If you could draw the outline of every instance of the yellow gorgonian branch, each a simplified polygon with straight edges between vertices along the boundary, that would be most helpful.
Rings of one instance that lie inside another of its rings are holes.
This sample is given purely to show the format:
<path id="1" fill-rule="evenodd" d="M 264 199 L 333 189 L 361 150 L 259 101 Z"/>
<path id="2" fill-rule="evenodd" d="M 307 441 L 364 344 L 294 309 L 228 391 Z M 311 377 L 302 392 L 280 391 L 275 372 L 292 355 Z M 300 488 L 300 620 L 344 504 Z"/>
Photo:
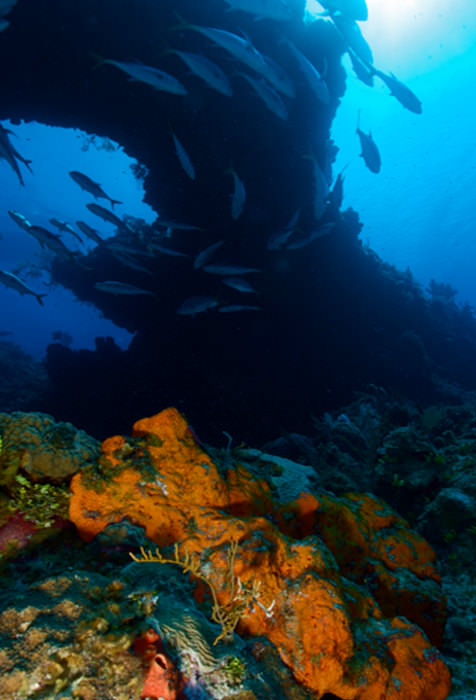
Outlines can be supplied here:
<path id="1" fill-rule="evenodd" d="M 234 539 L 230 545 L 227 554 L 229 596 L 227 604 L 219 604 L 216 589 L 213 583 L 201 570 L 200 560 L 197 555 L 191 555 L 186 549 L 181 557 L 178 544 L 174 544 L 174 558 L 169 558 L 164 556 L 157 547 L 154 552 L 141 546 L 140 550 L 141 556 L 137 556 L 130 552 L 129 554 L 135 563 L 151 563 L 174 564 L 180 566 L 184 573 L 189 573 L 205 583 L 210 590 L 213 602 L 211 619 L 220 625 L 222 630 L 214 641 L 214 646 L 223 639 L 228 641 L 232 639 L 234 631 L 240 619 L 253 600 L 259 597 L 260 582 L 255 582 L 251 584 L 245 584 L 234 574 L 234 564 L 239 543 Z"/>

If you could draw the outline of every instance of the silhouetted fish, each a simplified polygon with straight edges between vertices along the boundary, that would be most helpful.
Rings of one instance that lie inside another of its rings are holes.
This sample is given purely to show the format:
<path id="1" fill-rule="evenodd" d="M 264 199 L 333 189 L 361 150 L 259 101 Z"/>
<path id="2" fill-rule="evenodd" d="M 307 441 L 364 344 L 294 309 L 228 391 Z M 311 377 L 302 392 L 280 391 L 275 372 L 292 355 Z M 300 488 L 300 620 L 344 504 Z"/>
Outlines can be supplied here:
<path id="1" fill-rule="evenodd" d="M 368 169 L 374 173 L 379 173 L 381 166 L 381 157 L 377 146 L 372 137 L 371 132 L 365 134 L 357 125 L 356 132 L 360 140 L 361 150 L 360 155 L 363 159 Z"/>
<path id="2" fill-rule="evenodd" d="M 280 96 L 269 84 L 264 78 L 254 78 L 244 73 L 238 74 L 245 79 L 252 87 L 258 96 L 270 111 L 282 120 L 288 120 L 288 113 L 285 104 Z"/>
<path id="3" fill-rule="evenodd" d="M 202 268 L 205 271 L 210 274 L 225 276 L 232 276 L 245 274 L 256 273 L 260 272 L 259 269 L 229 264 L 218 264 L 214 265 L 207 265 Z"/>
<path id="4" fill-rule="evenodd" d="M 105 193 L 100 184 L 94 181 L 88 176 L 78 171 L 70 171 L 69 174 L 72 179 L 84 190 L 90 193 L 96 198 L 106 198 L 114 207 L 114 204 L 121 204 L 121 202 L 110 197 Z"/>
<path id="5" fill-rule="evenodd" d="M 178 160 L 182 168 L 187 175 L 190 179 L 195 180 L 196 175 L 194 166 L 190 158 L 182 144 L 176 135 L 172 132 L 172 137 L 174 144 Z"/>
<path id="6" fill-rule="evenodd" d="M 40 305 L 44 305 L 42 300 L 47 294 L 39 294 L 30 289 L 22 280 L 12 273 L 4 270 L 0 270 L 0 282 L 8 288 L 13 289 L 23 295 L 28 294 L 34 296 L 37 300 Z"/>
<path id="7" fill-rule="evenodd" d="M 363 36 L 359 27 L 356 22 L 346 18 L 345 16 L 337 15 L 333 14 L 332 17 L 334 23 L 342 35 L 347 44 L 365 64 L 371 65 L 373 62 L 373 57 L 371 49 L 369 45 Z"/>
<path id="8" fill-rule="evenodd" d="M 71 225 L 64 221 L 54 218 L 50 218 L 49 220 L 51 224 L 52 224 L 61 231 L 69 234 L 73 236 L 81 243 L 83 243 L 83 241 L 79 235 L 74 230 Z"/>
<path id="9" fill-rule="evenodd" d="M 282 42 L 286 44 L 295 57 L 304 76 L 311 90 L 314 94 L 318 101 L 324 104 L 329 104 L 330 98 L 328 87 L 322 75 L 309 59 L 288 39 L 283 39 Z"/>
<path id="10" fill-rule="evenodd" d="M 234 184 L 234 190 L 231 196 L 231 215 L 234 220 L 236 220 L 241 216 L 244 206 L 246 199 L 246 191 L 243 183 L 234 170 L 230 168 L 227 172 L 231 174 L 233 178 Z"/>
<path id="11" fill-rule="evenodd" d="M 232 87 L 225 73 L 213 62 L 204 56 L 198 54 L 171 49 L 170 52 L 178 55 L 181 59 L 196 76 L 200 78 L 211 88 L 215 90 L 224 96 L 231 97 L 233 93 Z"/>
<path id="12" fill-rule="evenodd" d="M 128 295 L 126 296 L 146 295 L 155 296 L 154 292 L 129 284 L 117 281 L 107 280 L 105 281 L 95 283 L 94 286 L 97 290 L 114 295 Z"/>
<path id="13" fill-rule="evenodd" d="M 405 84 L 398 80 L 394 74 L 387 75 L 379 70 L 373 69 L 374 74 L 378 76 L 387 86 L 390 90 L 390 94 L 396 98 L 405 108 L 414 113 L 418 114 L 422 114 L 422 103 L 418 98 Z"/>
<path id="14" fill-rule="evenodd" d="M 30 165 L 31 161 L 24 158 L 19 154 L 11 143 L 8 135 L 15 133 L 1 125 L 0 126 L 0 158 L 6 160 L 7 162 L 16 174 L 22 186 L 24 186 L 24 183 L 17 160 L 21 162 L 32 172 Z"/>
<path id="15" fill-rule="evenodd" d="M 284 0 L 224 0 L 229 6 L 229 10 L 242 11 L 253 15 L 258 19 L 264 18 L 279 21 L 290 21 L 293 17 L 293 13 L 291 9 Z"/>
<path id="16" fill-rule="evenodd" d="M 359 21 L 367 21 L 368 17 L 368 9 L 366 4 L 366 0 L 319 0 L 320 4 L 326 8 L 330 12 L 338 12 L 348 19 Z"/>
<path id="17" fill-rule="evenodd" d="M 103 239 L 97 234 L 96 230 L 91 227 L 86 223 L 82 221 L 78 220 L 76 224 L 81 231 L 89 238 L 98 244 L 103 242 Z"/>
<path id="18" fill-rule="evenodd" d="M 42 226 L 36 225 L 31 225 L 27 231 L 35 238 L 42 248 L 47 248 L 61 257 L 69 257 L 72 261 L 77 254 L 73 251 L 69 250 L 58 235 L 51 232 Z"/>
<path id="19" fill-rule="evenodd" d="M 227 304 L 229 305 L 223 305 L 217 310 L 222 313 L 229 313 L 245 311 L 261 311 L 262 307 L 257 306 L 253 305 Z"/>
<path id="20" fill-rule="evenodd" d="M 133 80 L 147 84 L 157 90 L 166 92 L 177 95 L 183 95 L 187 94 L 186 88 L 173 76 L 157 68 L 145 65 L 139 62 L 125 62 L 109 59 L 102 59 L 102 63 L 106 63 L 112 65 L 128 75 Z"/>
<path id="21" fill-rule="evenodd" d="M 218 299 L 208 296 L 193 296 L 186 299 L 177 310 L 176 313 L 180 315 L 193 315 L 207 311 L 219 305 Z"/>
<path id="22" fill-rule="evenodd" d="M 257 293 L 256 291 L 248 280 L 238 277 L 226 277 L 221 280 L 224 284 L 231 288 L 244 293 Z"/>
<path id="23" fill-rule="evenodd" d="M 117 216 L 111 212 L 100 205 L 94 203 L 86 204 L 86 208 L 92 213 L 106 221 L 111 223 L 121 229 L 128 229 L 127 225 Z"/>
<path id="24" fill-rule="evenodd" d="M 25 216 L 18 212 L 13 210 L 8 210 L 8 214 L 17 225 L 28 233 L 31 227 L 31 223 Z"/>
<path id="25" fill-rule="evenodd" d="M 201 268 L 209 262 L 218 248 L 219 248 L 223 245 L 224 241 L 219 241 L 210 245 L 200 252 L 196 257 L 194 261 L 194 268 L 197 269 Z"/>

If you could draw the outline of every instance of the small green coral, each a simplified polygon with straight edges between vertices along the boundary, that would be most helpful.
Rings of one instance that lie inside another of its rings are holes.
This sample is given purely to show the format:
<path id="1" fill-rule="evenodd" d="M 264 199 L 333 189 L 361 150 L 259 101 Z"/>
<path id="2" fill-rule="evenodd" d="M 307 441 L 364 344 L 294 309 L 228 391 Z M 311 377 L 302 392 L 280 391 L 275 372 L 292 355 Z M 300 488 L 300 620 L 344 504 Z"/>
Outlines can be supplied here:
<path id="1" fill-rule="evenodd" d="M 236 656 L 232 656 L 228 658 L 228 659 L 224 669 L 226 673 L 229 677 L 230 681 L 235 684 L 242 683 L 246 675 L 246 666 L 244 661 L 240 658 Z"/>
<path id="2" fill-rule="evenodd" d="M 48 483 L 34 483 L 21 474 L 16 474 L 13 484 L 9 486 L 10 497 L 8 509 L 13 512 L 21 512 L 27 520 L 33 523 L 40 528 L 50 527 L 57 517 L 67 517 L 69 498 L 69 490 L 62 486 L 54 486 Z"/>

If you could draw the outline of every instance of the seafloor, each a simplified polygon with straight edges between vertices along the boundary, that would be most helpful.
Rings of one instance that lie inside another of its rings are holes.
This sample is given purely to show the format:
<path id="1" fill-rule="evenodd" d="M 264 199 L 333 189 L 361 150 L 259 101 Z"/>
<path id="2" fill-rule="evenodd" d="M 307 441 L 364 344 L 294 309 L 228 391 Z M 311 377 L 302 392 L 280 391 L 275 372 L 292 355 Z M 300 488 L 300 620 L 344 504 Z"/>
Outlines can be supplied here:
<path id="1" fill-rule="evenodd" d="M 473 576 L 476 535 L 476 401 L 470 394 L 456 396 L 453 405 L 434 405 L 422 410 L 373 386 L 349 405 L 316 420 L 312 435 L 289 433 L 258 449 L 231 441 L 220 449 L 201 443 L 175 408 L 136 422 L 130 436 L 113 436 L 101 444 L 68 423 L 58 423 L 45 413 L 0 413 L 1 529 L 0 663 L 2 700 L 37 698 L 123 700 L 143 698 L 406 698 L 472 698 L 476 690 L 474 667 L 476 597 Z"/>

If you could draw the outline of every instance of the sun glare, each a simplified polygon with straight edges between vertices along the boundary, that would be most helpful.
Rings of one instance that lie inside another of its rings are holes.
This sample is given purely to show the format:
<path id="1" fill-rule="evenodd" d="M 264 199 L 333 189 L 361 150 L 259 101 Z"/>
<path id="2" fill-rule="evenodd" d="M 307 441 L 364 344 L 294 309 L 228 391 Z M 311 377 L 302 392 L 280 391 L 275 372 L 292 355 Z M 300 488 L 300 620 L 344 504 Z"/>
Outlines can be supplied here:
<path id="1" fill-rule="evenodd" d="M 359 23 L 362 33 L 372 48 L 375 62 L 381 69 L 399 71 L 399 77 L 406 78 L 430 71 L 452 56 L 474 49 L 475 41 L 476 11 L 476 0 L 460 0 L 456 3 L 448 3 L 448 0 L 366 0 L 369 14 L 368 21 Z M 315 17 L 325 10 L 318 0 L 307 0 L 307 12 L 309 17 Z M 342 7 L 348 6 L 349 0 L 342 0 Z"/>

